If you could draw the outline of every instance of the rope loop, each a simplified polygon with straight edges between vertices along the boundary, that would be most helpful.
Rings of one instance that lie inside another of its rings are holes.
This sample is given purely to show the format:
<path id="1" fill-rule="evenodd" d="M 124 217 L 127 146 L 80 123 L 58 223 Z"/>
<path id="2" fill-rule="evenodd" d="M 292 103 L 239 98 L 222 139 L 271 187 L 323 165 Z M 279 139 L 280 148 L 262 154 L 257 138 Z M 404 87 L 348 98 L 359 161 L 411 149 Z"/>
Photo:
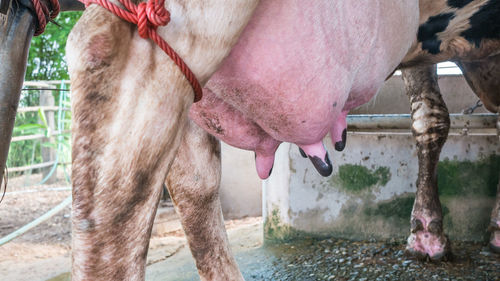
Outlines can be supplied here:
<path id="1" fill-rule="evenodd" d="M 195 95 L 194 102 L 199 101 L 202 97 L 202 89 L 196 77 L 182 59 L 157 32 L 157 27 L 167 25 L 170 20 L 170 13 L 164 6 L 164 0 L 150 0 L 140 3 L 137 5 L 130 0 L 117 0 L 126 8 L 124 9 L 110 2 L 110 0 L 78 0 L 81 1 L 87 6 L 91 4 L 97 4 L 103 7 L 122 19 L 137 25 L 138 27 L 138 33 L 140 37 L 153 40 L 175 63 L 180 69 L 192 87 Z"/>
<path id="2" fill-rule="evenodd" d="M 147 14 L 146 10 L 147 8 L 147 4 L 143 2 L 144 3 L 140 3 L 137 7 L 137 24 L 139 36 L 143 38 L 147 39 L 150 37 L 149 32 L 150 28 L 156 30 L 149 20 Z"/>
<path id="3" fill-rule="evenodd" d="M 164 26 L 168 24 L 170 20 L 170 14 L 168 10 L 164 7 L 164 0 L 151 0 L 147 2 L 147 11 L 148 17 L 151 23 L 155 26 Z"/>
<path id="4" fill-rule="evenodd" d="M 130 0 L 118 0 L 125 8 L 125 9 L 114 4 L 109 0 L 77 0 L 84 3 L 86 7 L 92 4 L 97 4 L 108 10 L 117 16 L 126 21 L 137 25 L 140 37 L 153 40 L 175 63 L 180 69 L 192 87 L 195 95 L 194 102 L 199 101 L 202 97 L 202 89 L 195 75 L 180 57 L 160 35 L 156 32 L 159 26 L 164 26 L 168 24 L 170 20 L 170 14 L 164 5 L 164 0 L 148 0 L 137 5 Z M 53 20 L 58 14 L 60 9 L 58 0 L 32 0 L 38 17 L 38 27 L 34 35 L 42 34 L 48 19 Z M 50 9 L 41 1 L 49 1 L 51 8 Z"/>
<path id="5" fill-rule="evenodd" d="M 151 31 L 156 31 L 159 26 L 163 26 L 167 25 L 170 20 L 170 16 L 169 12 L 165 9 L 163 5 L 160 6 L 158 1 L 152 1 L 144 2 L 140 3 L 137 7 L 137 20 L 138 32 L 141 37 L 147 39 L 151 37 Z"/>
<path id="6" fill-rule="evenodd" d="M 48 3 L 44 2 L 41 0 L 32 0 L 33 5 L 35 10 L 37 23 L 37 28 L 34 35 L 37 36 L 43 33 L 48 21 L 51 21 L 56 18 L 60 11 L 60 6 L 58 0 L 49 0 Z"/>

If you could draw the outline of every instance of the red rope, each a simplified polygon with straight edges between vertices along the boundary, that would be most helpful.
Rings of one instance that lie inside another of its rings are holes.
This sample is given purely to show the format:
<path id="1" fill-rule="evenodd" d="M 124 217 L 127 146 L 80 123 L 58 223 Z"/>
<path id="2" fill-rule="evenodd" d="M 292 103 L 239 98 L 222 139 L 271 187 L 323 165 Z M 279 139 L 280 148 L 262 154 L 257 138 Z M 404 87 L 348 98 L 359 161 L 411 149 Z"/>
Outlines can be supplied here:
<path id="1" fill-rule="evenodd" d="M 138 26 L 138 32 L 141 37 L 146 39 L 150 38 L 170 57 L 181 70 L 193 88 L 195 95 L 194 103 L 198 101 L 202 98 L 202 89 L 196 77 L 182 59 L 156 31 L 158 27 L 167 25 L 170 20 L 170 13 L 164 8 L 164 0 L 150 0 L 146 3 L 144 2 L 136 5 L 129 0 L 118 0 L 126 9 L 121 8 L 112 3 L 107 0 L 79 0 L 87 6 L 93 3 L 100 5 L 121 18 Z M 48 20 L 53 20 L 58 14 L 60 9 L 58 0 L 50 0 L 51 9 L 41 0 L 32 0 L 37 15 L 38 25 L 35 36 L 42 34 L 44 31 Z"/>
<path id="2" fill-rule="evenodd" d="M 150 0 L 146 3 L 144 2 L 136 5 L 129 0 L 118 0 L 126 9 L 117 6 L 107 0 L 78 0 L 81 1 L 87 6 L 93 3 L 100 5 L 119 17 L 138 26 L 138 32 L 141 37 L 146 39 L 150 38 L 170 57 L 181 70 L 193 88 L 195 95 L 194 103 L 198 101 L 202 98 L 202 89 L 196 77 L 182 59 L 156 31 L 158 27 L 167 25 L 170 20 L 170 13 L 164 8 L 164 0 Z"/>
<path id="3" fill-rule="evenodd" d="M 35 8 L 35 12 L 37 16 L 38 25 L 34 35 L 37 36 L 43 33 L 47 24 L 47 22 L 53 20 L 59 14 L 60 8 L 58 0 L 49 0 L 50 10 L 46 3 L 39 0 L 32 0 L 34 8 Z"/>

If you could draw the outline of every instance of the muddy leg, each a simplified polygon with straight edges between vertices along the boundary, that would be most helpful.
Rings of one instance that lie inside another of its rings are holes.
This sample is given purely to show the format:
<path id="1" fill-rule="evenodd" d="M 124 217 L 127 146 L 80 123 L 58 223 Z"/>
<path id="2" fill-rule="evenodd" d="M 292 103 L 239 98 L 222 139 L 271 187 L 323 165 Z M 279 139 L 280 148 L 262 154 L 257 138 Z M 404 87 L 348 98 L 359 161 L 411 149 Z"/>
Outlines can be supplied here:
<path id="1" fill-rule="evenodd" d="M 481 100 L 485 107 L 490 111 L 496 113 L 500 113 L 500 55 L 486 58 L 485 60 L 472 62 L 463 62 L 457 61 L 457 65 L 462 69 L 465 78 L 471 88 L 474 92 Z M 490 248 L 495 252 L 500 253 L 500 182 L 497 191 L 496 201 L 491 216 L 491 220 L 490 229 L 491 233 L 490 244 Z M 497 121 L 497 133 L 500 141 L 500 116 Z"/>
<path id="2" fill-rule="evenodd" d="M 190 123 L 188 130 L 182 141 L 181 147 L 167 176 L 167 186 L 177 211 L 180 216 L 183 227 L 187 237 L 192 254 L 195 260 L 198 271 L 202 280 L 244 280 L 231 253 L 224 225 L 218 191 L 220 180 L 220 143 L 213 137 L 209 135 L 193 123 Z"/>
<path id="3" fill-rule="evenodd" d="M 154 218 L 165 176 L 176 154 L 186 127 L 188 108 L 192 101 L 192 90 L 180 71 L 167 56 L 162 56 L 162 51 L 134 35 L 134 29 L 116 17 L 110 17 L 108 12 L 92 4 L 86 11 L 68 38 L 67 53 L 71 79 L 73 119 L 72 130 L 72 181 L 73 187 L 72 236 L 72 280 L 144 280 L 147 251 Z"/>
<path id="4" fill-rule="evenodd" d="M 411 68 L 403 71 L 403 77 L 406 86 L 406 90 L 411 102 L 412 132 L 416 140 L 419 164 L 416 198 L 414 204 L 411 217 L 411 233 L 408 239 L 407 251 L 421 257 L 428 256 L 432 259 L 440 259 L 449 252 L 449 242 L 443 231 L 442 212 L 438 194 L 437 177 L 437 166 L 441 149 L 445 142 L 448 134 L 450 123 L 448 111 L 439 91 L 435 66 Z"/>
<path id="5" fill-rule="evenodd" d="M 489 244 L 492 251 L 500 254 L 500 182 L 497 188 L 496 202 L 492 211 L 490 229 L 491 233 L 490 242 Z"/>
<path id="6" fill-rule="evenodd" d="M 489 244 L 492 251 L 500 254 L 500 182 L 497 187 L 496 201 L 491 214 L 491 220 L 490 227 L 491 235 Z M 499 116 L 496 123 L 497 129 L 497 134 L 500 141 L 500 116 Z"/>

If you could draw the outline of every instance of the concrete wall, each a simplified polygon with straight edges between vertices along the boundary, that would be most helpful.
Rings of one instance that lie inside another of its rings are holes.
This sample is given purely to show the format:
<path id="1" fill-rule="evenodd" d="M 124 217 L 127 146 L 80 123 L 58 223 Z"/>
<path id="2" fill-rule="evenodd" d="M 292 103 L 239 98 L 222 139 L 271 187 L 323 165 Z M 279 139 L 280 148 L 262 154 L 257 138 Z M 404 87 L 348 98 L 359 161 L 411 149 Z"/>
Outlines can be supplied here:
<path id="1" fill-rule="evenodd" d="M 231 147 L 223 143 L 222 146 L 222 170 L 221 189 L 220 194 L 224 216 L 227 218 L 239 218 L 247 216 L 257 216 L 262 214 L 262 182 L 258 177 L 255 170 L 254 155 L 252 152 L 242 150 Z M 353 111 L 352 114 L 386 114 L 409 113 L 409 104 L 408 99 L 404 91 L 404 85 L 400 76 L 394 76 L 386 82 L 378 95 L 368 103 Z M 469 88 L 462 76 L 440 76 L 439 83 L 450 112 L 455 113 L 460 113 L 463 109 L 475 104 L 478 99 Z M 475 113 L 487 112 L 482 108 L 478 108 Z M 328 149 L 333 153 L 334 149 Z M 352 146 L 348 145 L 347 149 Z"/>
<path id="2" fill-rule="evenodd" d="M 392 76 L 385 84 L 378 94 L 368 103 L 350 112 L 350 114 L 410 114 L 410 109 L 409 100 L 405 93 L 403 79 L 399 76 Z M 439 76 L 438 82 L 443 96 L 450 113 L 462 113 L 464 109 L 476 104 L 478 97 L 472 92 L 462 75 L 447 75 L 445 76 Z M 488 112 L 483 108 L 479 108 L 473 113 L 483 113 Z"/>
<path id="3" fill-rule="evenodd" d="M 256 173 L 254 156 L 253 152 L 243 150 L 232 147 L 222 142 L 221 148 L 222 162 L 222 172 L 220 192 L 221 201 L 224 217 L 228 219 L 240 218 L 250 216 L 258 216 L 262 215 L 262 182 Z"/>
<path id="4" fill-rule="evenodd" d="M 383 133 L 349 132 L 345 152 L 335 152 L 329 138 L 325 138 L 325 143 L 333 163 L 333 175 L 327 178 L 320 177 L 308 160 L 301 157 L 295 145 L 283 144 L 279 148 L 273 174 L 264 184 L 265 239 L 287 239 L 299 236 L 334 236 L 355 239 L 403 237 L 409 236 L 409 220 L 414 198 L 418 167 L 414 141 L 409 130 Z M 474 134 L 465 135 L 455 134 L 449 137 L 441 155 L 439 166 L 439 176 L 440 198 L 443 206 L 445 232 L 453 239 L 466 240 L 482 240 L 486 231 L 499 177 L 500 163 L 500 146 L 494 128 Z M 397 77 L 389 80 L 375 100 L 359 109 L 356 113 L 409 113 L 408 101 L 402 89 L 402 81 Z M 440 83 L 451 112 L 460 112 L 465 108 L 476 103 L 477 99 L 467 88 L 462 78 L 458 76 L 440 78 Z"/>

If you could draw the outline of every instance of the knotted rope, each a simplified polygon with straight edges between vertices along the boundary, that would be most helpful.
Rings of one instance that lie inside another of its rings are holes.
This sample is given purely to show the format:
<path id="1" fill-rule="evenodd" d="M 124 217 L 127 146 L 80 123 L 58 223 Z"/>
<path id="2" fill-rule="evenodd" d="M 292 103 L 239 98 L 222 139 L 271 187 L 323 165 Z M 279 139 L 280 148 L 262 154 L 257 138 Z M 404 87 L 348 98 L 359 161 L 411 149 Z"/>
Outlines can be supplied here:
<path id="1" fill-rule="evenodd" d="M 126 8 L 124 9 L 112 3 L 108 0 L 78 0 L 84 3 L 86 7 L 92 4 L 98 4 L 124 20 L 132 23 L 138 26 L 138 32 L 141 38 L 151 39 L 169 56 L 180 69 L 190 83 L 194 91 L 195 95 L 194 103 L 198 101 L 202 98 L 202 89 L 196 77 L 182 59 L 157 32 L 158 26 L 166 26 L 170 20 L 170 13 L 164 8 L 164 0 L 150 0 L 137 5 L 129 0 L 117 0 Z M 35 35 L 42 34 L 47 23 L 47 17 L 50 21 L 55 18 L 59 12 L 59 5 L 58 0 L 49 0 L 51 5 L 52 11 L 40 0 L 32 0 L 35 8 L 38 19 L 38 27 Z"/>
<path id="2" fill-rule="evenodd" d="M 124 9 L 112 3 L 108 0 L 78 0 L 81 1 L 87 6 L 94 3 L 100 5 L 119 17 L 138 26 L 138 32 L 141 37 L 147 39 L 152 39 L 175 63 L 181 70 L 193 88 L 195 95 L 194 103 L 200 100 L 202 96 L 202 89 L 197 79 L 190 69 L 180 57 L 157 32 L 157 28 L 160 26 L 166 26 L 170 20 L 170 13 L 164 8 L 164 0 L 150 0 L 147 2 L 140 3 L 137 5 L 128 0 L 117 0 L 126 8 Z"/>

